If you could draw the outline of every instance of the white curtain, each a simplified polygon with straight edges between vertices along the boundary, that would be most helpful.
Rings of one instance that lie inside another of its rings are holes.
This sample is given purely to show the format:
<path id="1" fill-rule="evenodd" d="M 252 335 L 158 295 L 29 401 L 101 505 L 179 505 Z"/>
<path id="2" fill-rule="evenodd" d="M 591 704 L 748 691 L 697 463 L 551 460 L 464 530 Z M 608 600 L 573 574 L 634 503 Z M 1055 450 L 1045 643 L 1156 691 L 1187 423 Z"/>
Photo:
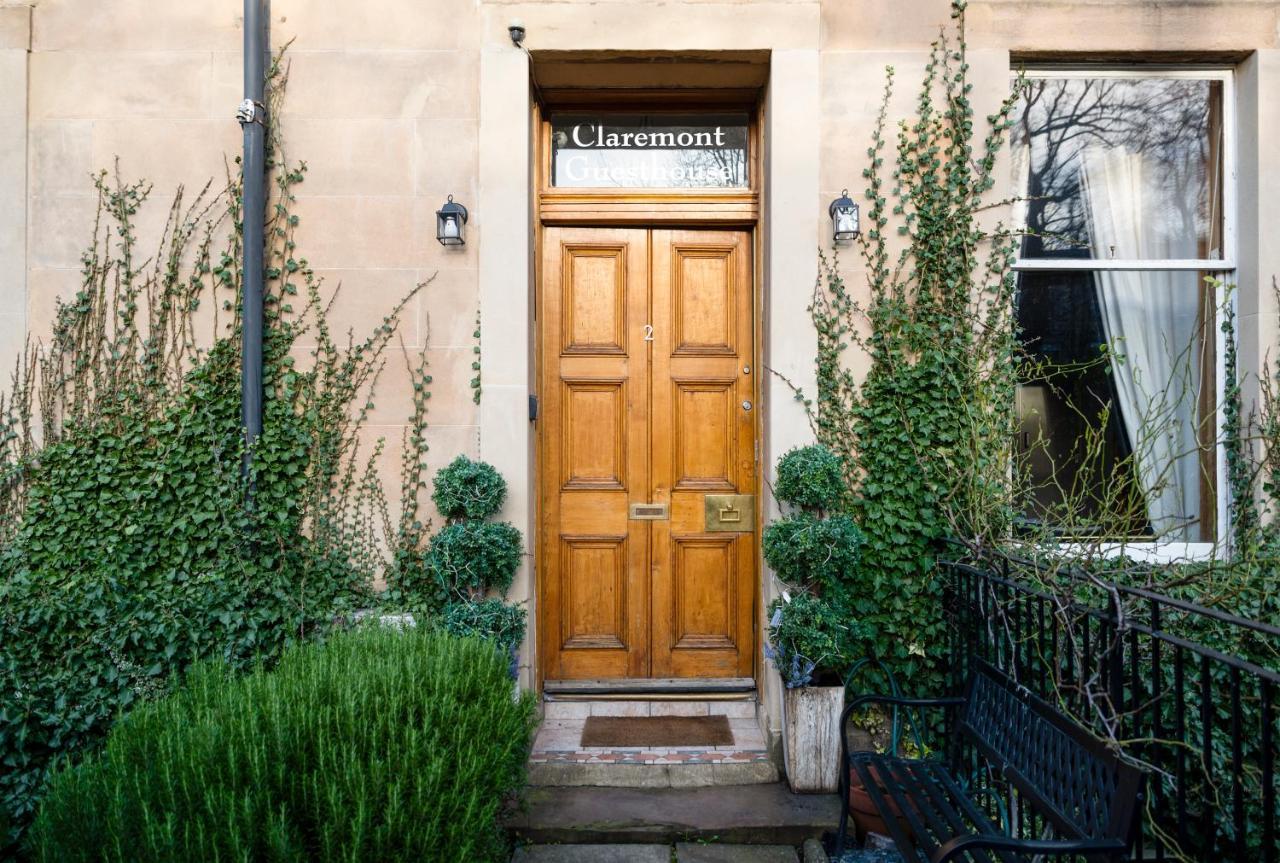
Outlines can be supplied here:
<path id="1" fill-rule="evenodd" d="M 1111 363 L 1120 409 L 1135 455 L 1138 480 L 1145 497 L 1150 525 L 1159 539 L 1191 541 L 1199 537 L 1199 461 L 1196 425 L 1199 383 L 1199 343 L 1197 325 L 1199 273 L 1193 272 L 1096 271 L 1094 275 L 1106 339 L 1115 354 Z M 1122 148 L 1095 147 L 1081 151 L 1080 179 L 1093 255 L 1097 259 L 1190 259 L 1198 257 L 1194 234 L 1184 240 L 1172 235 L 1184 232 L 1158 230 L 1161 203 L 1156 174 L 1147 155 Z"/>

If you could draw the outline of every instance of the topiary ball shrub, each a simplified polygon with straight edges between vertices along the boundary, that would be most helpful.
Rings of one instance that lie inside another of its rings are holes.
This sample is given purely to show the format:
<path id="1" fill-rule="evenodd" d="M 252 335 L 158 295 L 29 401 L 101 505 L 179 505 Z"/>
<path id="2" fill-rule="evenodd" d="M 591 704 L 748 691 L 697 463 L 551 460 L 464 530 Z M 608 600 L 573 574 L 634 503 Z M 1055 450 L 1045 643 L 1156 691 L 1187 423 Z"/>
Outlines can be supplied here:
<path id="1" fill-rule="evenodd" d="M 507 860 L 508 852 L 499 819 L 502 807 L 523 785 L 536 708 L 529 694 L 513 700 L 506 659 L 479 639 L 461 639 L 421 627 L 399 630 L 362 626 L 321 643 L 291 648 L 274 669 L 237 677 L 218 664 L 200 664 L 175 694 L 137 709 L 115 726 L 102 752 L 54 775 L 29 836 L 30 853 L 38 861 L 328 861 Z"/>
<path id="2" fill-rule="evenodd" d="M 488 598 L 475 601 L 466 600 L 448 603 L 441 616 L 441 626 L 448 633 L 462 637 L 477 637 L 492 642 L 504 657 L 510 657 L 510 669 L 513 680 L 517 674 L 517 652 L 526 632 L 526 614 L 524 608 L 508 603 L 496 598 Z"/>
<path id="3" fill-rule="evenodd" d="M 442 626 L 448 633 L 462 637 L 473 636 L 496 642 L 504 651 L 518 648 L 525 635 L 526 614 L 524 609 L 495 598 L 487 598 L 475 601 L 459 601 L 448 604 L 442 615 Z"/>
<path id="4" fill-rule="evenodd" d="M 769 605 L 769 643 L 765 651 L 767 656 L 777 667 L 788 689 L 812 685 L 830 685 L 839 683 L 839 670 L 843 668 L 853 625 L 845 614 L 822 599 L 808 593 L 801 593 L 789 598 L 779 597 Z"/>
<path id="5" fill-rule="evenodd" d="M 771 522 L 764 531 L 762 541 L 764 558 L 779 578 L 786 582 L 804 587 L 823 586 L 837 592 L 843 591 L 855 576 L 865 538 L 850 516 L 836 515 L 826 519 L 819 519 L 808 513 L 801 513 Z"/>
<path id="6" fill-rule="evenodd" d="M 445 517 L 451 519 L 465 518 L 484 519 L 496 514 L 501 508 L 507 492 L 506 482 L 494 467 L 485 462 L 473 461 L 464 455 L 458 457 L 436 474 L 432 498 L 439 512 Z"/>
<path id="7" fill-rule="evenodd" d="M 803 508 L 830 510 L 838 510 L 848 494 L 842 463 L 839 457 L 825 446 L 815 444 L 790 450 L 780 458 L 777 467 L 777 479 L 774 487 L 776 496 L 781 500 Z"/>
<path id="8" fill-rule="evenodd" d="M 504 592 L 509 588 L 520 563 L 522 551 L 522 540 L 519 531 L 509 523 L 461 522 L 446 526 L 431 539 L 424 562 L 428 577 L 451 598 L 470 596 L 492 590 Z"/>

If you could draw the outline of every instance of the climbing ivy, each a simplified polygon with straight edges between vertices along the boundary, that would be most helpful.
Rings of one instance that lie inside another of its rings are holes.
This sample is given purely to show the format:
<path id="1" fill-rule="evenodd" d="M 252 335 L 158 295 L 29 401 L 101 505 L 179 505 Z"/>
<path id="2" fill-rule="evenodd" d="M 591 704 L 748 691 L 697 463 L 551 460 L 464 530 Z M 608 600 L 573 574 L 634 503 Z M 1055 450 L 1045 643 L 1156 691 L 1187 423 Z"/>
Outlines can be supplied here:
<path id="1" fill-rule="evenodd" d="M 210 184 L 195 196 L 175 195 L 156 254 L 143 254 L 135 227 L 152 189 L 105 172 L 95 177 L 98 213 L 76 296 L 59 304 L 51 334 L 27 350 L 0 405 L 0 799 L 8 828 L 0 838 L 0 857 L 30 817 L 51 766 L 94 748 L 121 713 L 168 690 L 192 662 L 217 657 L 234 670 L 273 660 L 291 642 L 316 636 L 370 598 L 371 581 L 385 566 L 385 544 L 414 546 L 425 529 L 415 520 L 425 454 L 425 366 L 415 384 L 415 420 L 406 444 L 404 524 L 398 533 L 387 527 L 386 501 L 372 467 L 382 445 L 362 453 L 357 433 L 372 404 L 373 391 L 407 296 L 367 338 L 335 339 L 325 318 L 329 303 L 295 240 L 294 188 L 305 179 L 305 164 L 286 162 L 276 128 L 267 164 L 274 194 L 267 227 L 264 356 L 264 430 L 247 454 L 240 417 L 241 176 L 234 168 L 220 187 Z M 285 76 L 278 57 L 270 75 L 270 116 L 279 116 Z"/>
<path id="2" fill-rule="evenodd" d="M 480 315 L 477 311 L 473 336 L 476 343 L 472 349 L 474 357 L 471 367 L 475 374 L 470 383 L 473 393 L 473 400 L 476 405 L 480 404 L 482 395 L 481 374 L 481 326 Z"/>
<path id="3" fill-rule="evenodd" d="M 837 259 L 822 256 L 820 278 L 809 308 L 817 333 L 817 399 L 805 401 L 818 439 L 844 461 L 851 502 L 849 510 L 867 538 L 851 602 L 862 631 L 862 654 L 876 658 L 905 686 L 921 689 L 941 683 L 938 667 L 944 642 L 940 583 L 933 563 L 940 539 L 958 530 L 971 537 L 1002 536 L 1011 516 L 1007 492 L 1017 345 L 1012 320 L 1014 234 L 1001 224 L 987 230 L 980 223 L 1016 97 L 1012 94 L 990 118 L 985 138 L 977 144 L 964 34 L 964 2 L 953 2 L 954 37 L 944 32 L 932 46 L 913 119 L 898 124 L 892 171 L 886 176 L 886 130 L 894 69 L 889 70 L 865 171 L 868 228 L 861 247 L 870 296 L 866 305 L 856 302 L 841 277 Z M 850 347 L 857 347 L 870 363 L 860 382 L 844 361 Z"/>

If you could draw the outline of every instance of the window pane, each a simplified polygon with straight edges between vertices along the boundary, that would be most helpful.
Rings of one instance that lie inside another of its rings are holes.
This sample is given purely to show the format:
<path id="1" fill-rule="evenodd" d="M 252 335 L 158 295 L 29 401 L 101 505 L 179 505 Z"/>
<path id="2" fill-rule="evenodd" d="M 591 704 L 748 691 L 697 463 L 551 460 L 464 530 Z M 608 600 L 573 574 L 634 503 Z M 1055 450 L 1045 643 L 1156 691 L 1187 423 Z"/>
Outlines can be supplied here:
<path id="1" fill-rule="evenodd" d="M 553 187 L 606 188 L 746 188 L 748 184 L 747 158 L 748 118 L 743 114 L 660 115 L 654 114 L 557 114 L 551 119 Z"/>
<path id="2" fill-rule="evenodd" d="M 1019 221 L 1029 230 L 1022 247 L 1023 258 L 1144 259 L 1221 259 L 1221 81 L 1175 79 L 1043 78 L 1030 80 L 1012 134 L 1015 194 L 1025 199 L 1019 206 Z"/>
<path id="3" fill-rule="evenodd" d="M 1078 536 L 1143 537 L 1192 542 L 1213 541 L 1215 513 L 1213 441 L 1214 404 L 1213 363 L 1202 335 L 1213 332 L 1211 295 L 1196 272 L 1027 272 L 1019 275 L 1018 320 L 1028 364 L 1027 381 L 1017 393 L 1020 428 L 1018 448 L 1024 463 L 1023 505 L 1027 517 L 1050 522 Z"/>

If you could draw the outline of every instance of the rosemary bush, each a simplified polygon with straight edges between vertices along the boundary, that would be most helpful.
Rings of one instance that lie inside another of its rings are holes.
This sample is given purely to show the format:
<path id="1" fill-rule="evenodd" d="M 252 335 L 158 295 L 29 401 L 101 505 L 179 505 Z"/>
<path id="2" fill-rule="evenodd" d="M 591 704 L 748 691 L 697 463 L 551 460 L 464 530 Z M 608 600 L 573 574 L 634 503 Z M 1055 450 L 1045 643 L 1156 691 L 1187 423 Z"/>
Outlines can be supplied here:
<path id="1" fill-rule="evenodd" d="M 536 713 L 531 695 L 514 700 L 505 662 L 488 645 L 416 628 L 361 627 L 319 643 L 289 648 L 274 668 L 236 677 L 216 661 L 196 667 L 176 694 L 139 708 L 117 725 L 100 754 L 55 775 L 29 837 L 34 859 L 50 861 L 341 860 L 506 860 L 508 851 L 497 820 L 506 799 L 521 788 Z"/>

